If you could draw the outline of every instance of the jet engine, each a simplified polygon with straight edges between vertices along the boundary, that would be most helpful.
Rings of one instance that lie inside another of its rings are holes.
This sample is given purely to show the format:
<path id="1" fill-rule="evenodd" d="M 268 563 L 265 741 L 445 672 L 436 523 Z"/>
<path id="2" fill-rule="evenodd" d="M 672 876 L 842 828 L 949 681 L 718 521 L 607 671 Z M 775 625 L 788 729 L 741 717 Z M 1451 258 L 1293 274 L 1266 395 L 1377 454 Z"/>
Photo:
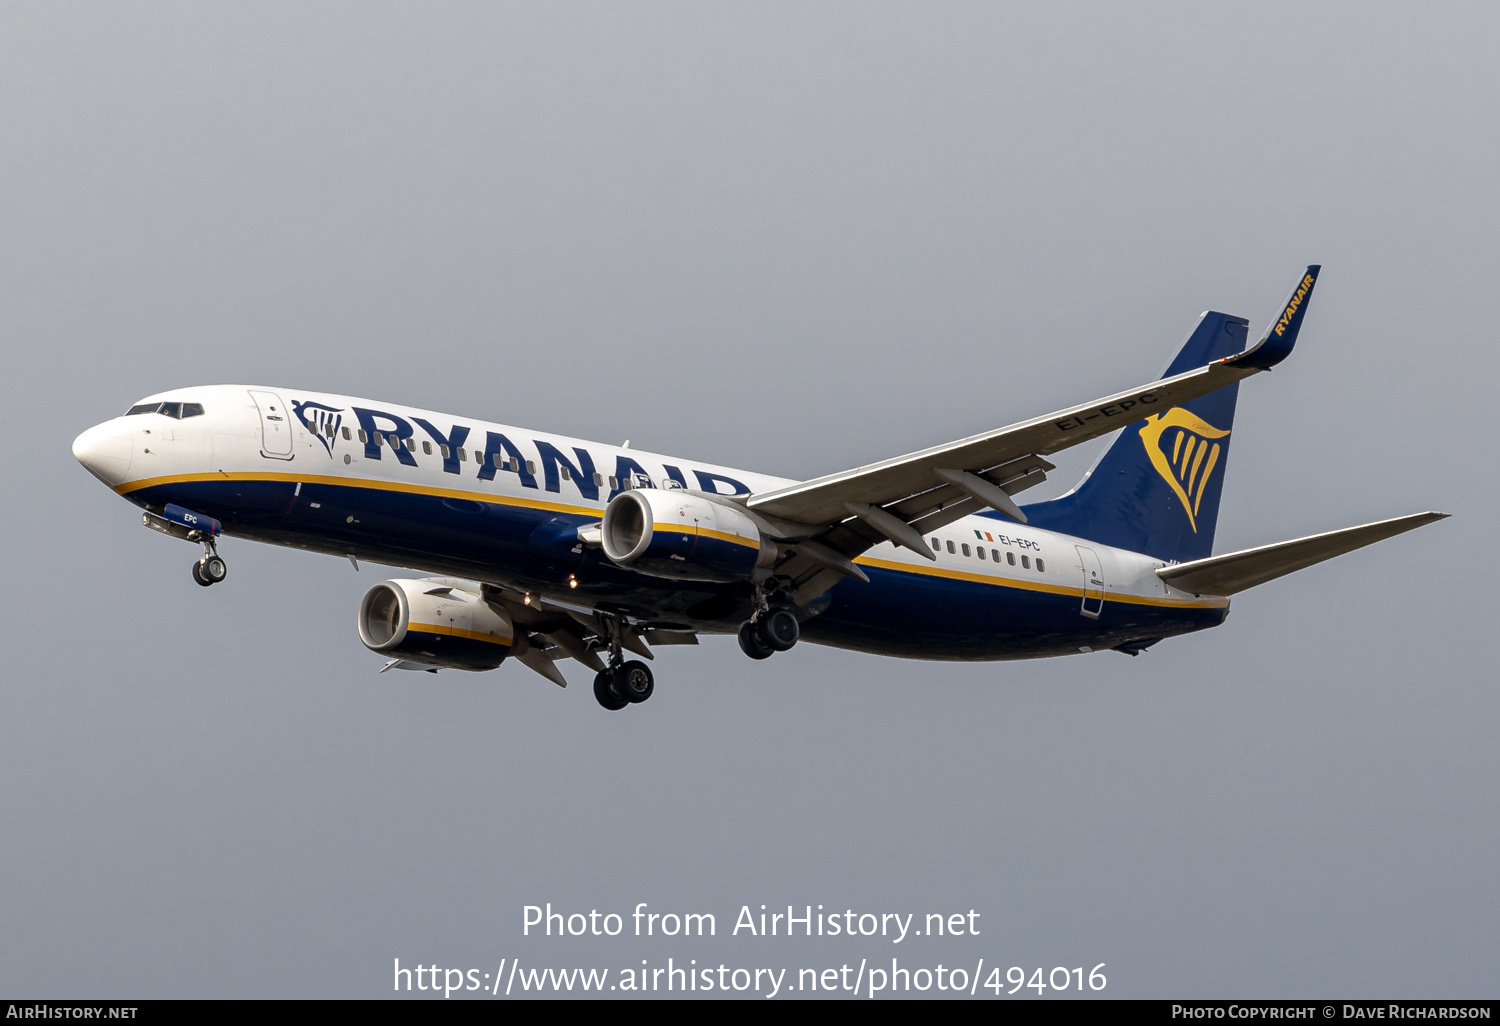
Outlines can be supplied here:
<path id="1" fill-rule="evenodd" d="M 773 565 L 777 548 L 763 536 L 752 517 L 730 504 L 715 502 L 685 490 L 638 489 L 621 492 L 606 507 L 601 526 L 603 552 L 613 562 L 644 574 L 680 580 L 732 582 L 748 579 L 756 568 Z"/>
<path id="2" fill-rule="evenodd" d="M 360 603 L 357 625 L 361 641 L 369 650 L 409 663 L 468 670 L 489 670 L 499 666 L 514 647 L 514 631 L 510 620 L 484 602 L 473 583 L 444 578 L 387 580 L 372 587 Z"/>

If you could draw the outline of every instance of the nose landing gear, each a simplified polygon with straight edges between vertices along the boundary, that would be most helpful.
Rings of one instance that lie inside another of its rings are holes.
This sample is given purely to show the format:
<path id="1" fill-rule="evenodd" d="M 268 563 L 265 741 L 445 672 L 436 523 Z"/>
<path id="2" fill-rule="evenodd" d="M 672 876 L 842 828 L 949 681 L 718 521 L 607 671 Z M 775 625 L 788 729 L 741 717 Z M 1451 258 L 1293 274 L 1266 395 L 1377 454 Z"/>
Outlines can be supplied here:
<path id="1" fill-rule="evenodd" d="M 227 565 L 223 559 L 215 552 L 207 553 L 193 564 L 192 572 L 193 578 L 200 586 L 207 587 L 224 580 L 227 574 Z"/>
<path id="2" fill-rule="evenodd" d="M 227 563 L 217 554 L 216 539 L 222 529 L 221 523 L 214 518 L 168 503 L 159 515 L 149 510 L 143 513 L 142 521 L 144 526 L 170 536 L 194 543 L 202 543 L 204 554 L 193 564 L 192 573 L 194 581 L 201 586 L 207 587 L 224 580 L 227 575 Z"/>

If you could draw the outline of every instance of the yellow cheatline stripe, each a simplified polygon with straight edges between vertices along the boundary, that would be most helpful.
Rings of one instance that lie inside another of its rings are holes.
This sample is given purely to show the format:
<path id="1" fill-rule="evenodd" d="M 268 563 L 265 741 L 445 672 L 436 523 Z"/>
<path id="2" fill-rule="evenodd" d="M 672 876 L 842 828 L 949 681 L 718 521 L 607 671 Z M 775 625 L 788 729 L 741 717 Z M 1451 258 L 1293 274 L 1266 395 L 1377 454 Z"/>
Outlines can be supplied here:
<path id="1" fill-rule="evenodd" d="M 854 563 L 896 571 L 1051 594 L 1082 597 L 1085 591 L 1080 587 L 1070 587 L 1016 578 L 997 577 L 938 567 L 930 567 L 859 556 Z M 1229 604 L 1228 599 L 1174 599 L 1166 597 L 1142 596 L 1116 592 L 1104 592 L 1104 601 L 1175 608 L 1226 608 Z"/>
<path id="2" fill-rule="evenodd" d="M 513 642 L 513 637 L 494 635 L 466 630 L 450 626 L 420 623 L 410 623 L 407 630 L 433 634 L 451 636 L 506 646 L 511 646 Z"/>
<path id="3" fill-rule="evenodd" d="M 734 534 L 702 528 L 688 528 L 681 525 L 666 523 L 653 523 L 653 532 L 675 533 L 716 539 L 759 550 L 760 544 L 757 540 L 745 538 Z"/>
<path id="4" fill-rule="evenodd" d="M 183 474 L 143 479 L 115 486 L 115 491 L 122 496 L 142 489 L 164 485 L 208 481 L 238 481 L 319 484 L 447 498 L 454 498 L 554 512 L 561 512 L 599 518 L 603 509 L 556 502 L 548 502 L 507 495 L 461 489 L 446 489 L 417 484 L 371 479 L 256 471 Z"/>

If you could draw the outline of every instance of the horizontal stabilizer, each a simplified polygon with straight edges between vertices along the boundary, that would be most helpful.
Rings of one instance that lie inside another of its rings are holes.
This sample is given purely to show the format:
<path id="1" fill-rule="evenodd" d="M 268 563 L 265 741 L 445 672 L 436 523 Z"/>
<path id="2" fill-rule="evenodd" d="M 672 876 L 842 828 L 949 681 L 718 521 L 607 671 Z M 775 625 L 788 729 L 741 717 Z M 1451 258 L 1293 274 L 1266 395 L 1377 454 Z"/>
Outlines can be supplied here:
<path id="1" fill-rule="evenodd" d="M 1450 514 L 1429 511 L 1159 568 L 1155 574 L 1172 586 L 1197 595 L 1232 595 L 1323 561 L 1445 518 Z"/>

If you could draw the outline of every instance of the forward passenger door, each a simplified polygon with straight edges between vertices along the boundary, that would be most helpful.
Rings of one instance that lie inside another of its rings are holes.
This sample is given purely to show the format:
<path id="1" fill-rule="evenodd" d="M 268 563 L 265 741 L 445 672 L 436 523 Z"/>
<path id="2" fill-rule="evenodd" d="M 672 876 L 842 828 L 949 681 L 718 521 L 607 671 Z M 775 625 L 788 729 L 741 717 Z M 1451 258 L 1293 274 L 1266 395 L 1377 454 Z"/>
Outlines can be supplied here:
<path id="1" fill-rule="evenodd" d="M 248 390 L 258 409 L 262 430 L 262 455 L 270 458 L 288 460 L 293 459 L 293 441 L 291 421 L 288 409 L 279 396 L 270 391 Z"/>

